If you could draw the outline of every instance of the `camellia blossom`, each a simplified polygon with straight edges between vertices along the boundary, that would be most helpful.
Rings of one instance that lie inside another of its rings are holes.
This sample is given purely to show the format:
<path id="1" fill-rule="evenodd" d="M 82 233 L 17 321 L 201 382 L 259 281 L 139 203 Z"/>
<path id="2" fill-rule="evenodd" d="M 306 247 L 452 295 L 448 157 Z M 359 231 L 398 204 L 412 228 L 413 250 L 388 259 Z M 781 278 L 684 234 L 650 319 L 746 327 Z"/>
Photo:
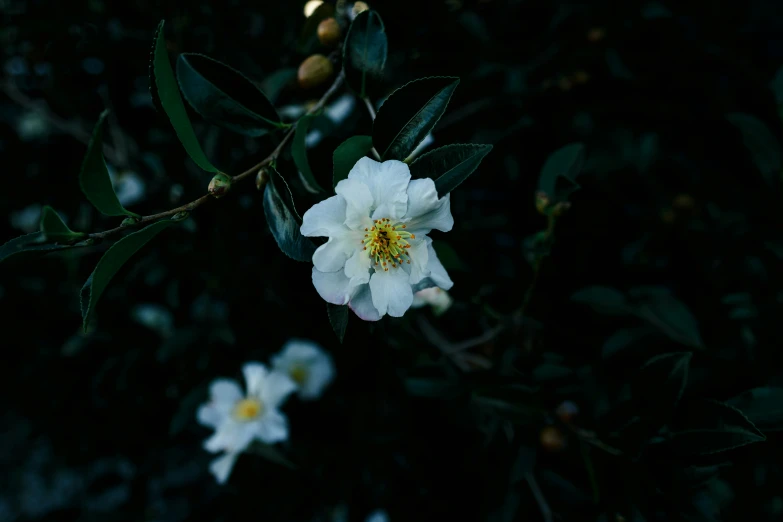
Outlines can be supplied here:
<path id="1" fill-rule="evenodd" d="M 440 315 L 446 312 L 451 306 L 453 302 L 453 298 L 448 293 L 448 292 L 437 287 L 433 287 L 422 290 L 414 294 L 412 306 L 414 308 L 418 308 L 427 305 L 431 306 L 435 315 Z"/>
<path id="2" fill-rule="evenodd" d="M 278 409 L 288 395 L 296 389 L 296 384 L 285 373 L 271 372 L 262 364 L 255 362 L 248 362 L 242 368 L 247 387 L 244 395 L 237 381 L 229 379 L 217 379 L 210 385 L 210 401 L 200 406 L 196 416 L 200 423 L 217 431 L 203 443 L 207 451 L 214 453 L 225 452 L 211 463 L 210 470 L 221 484 L 226 482 L 239 454 L 255 440 L 270 444 L 288 439 L 288 430 L 287 419 Z"/>
<path id="3" fill-rule="evenodd" d="M 411 180 L 409 168 L 405 163 L 393 159 L 380 163 L 368 158 L 362 158 L 354 166 L 346 179 L 338 182 L 335 195 L 313 206 L 304 215 L 300 233 L 306 236 L 320 236 L 330 238 L 314 252 L 312 275 L 314 286 L 323 299 L 332 304 L 347 305 L 363 320 L 376 321 L 385 315 L 401 317 L 412 304 L 414 292 L 435 286 L 448 290 L 454 285 L 436 254 L 427 235 L 433 229 L 448 232 L 453 226 L 449 195 L 439 198 L 432 178 Z"/>
<path id="4" fill-rule="evenodd" d="M 272 365 L 274 370 L 288 375 L 298 386 L 298 395 L 303 400 L 310 400 L 318 398 L 333 379 L 335 374 L 334 366 L 330 356 L 316 343 L 304 340 L 292 339 L 285 344 L 280 353 L 272 357 Z"/>

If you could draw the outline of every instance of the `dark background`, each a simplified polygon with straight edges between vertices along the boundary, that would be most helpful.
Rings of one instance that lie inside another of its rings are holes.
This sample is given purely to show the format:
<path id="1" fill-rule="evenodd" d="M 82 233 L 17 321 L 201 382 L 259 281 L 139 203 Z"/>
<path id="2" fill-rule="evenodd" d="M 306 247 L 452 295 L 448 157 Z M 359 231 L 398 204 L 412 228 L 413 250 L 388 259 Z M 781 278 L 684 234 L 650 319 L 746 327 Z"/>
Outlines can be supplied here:
<path id="1" fill-rule="evenodd" d="M 456 253 L 443 259 L 453 280 L 455 305 L 441 318 L 424 309 L 368 326 L 352 315 L 344 344 L 338 343 L 310 278 L 311 266 L 281 255 L 265 223 L 259 194 L 248 179 L 223 199 L 200 207 L 185 226 L 168 230 L 124 267 L 103 295 L 89 333 L 82 333 L 78 294 L 106 246 L 2 266 L 0 285 L 4 337 L 0 384 L 0 520 L 271 520 L 360 520 L 379 507 L 393 520 L 544 520 L 524 471 L 530 469 L 556 520 L 680 520 L 779 520 L 783 509 L 780 437 L 710 457 L 612 455 L 580 440 L 552 412 L 564 399 L 581 410 L 574 423 L 608 441 L 631 412 L 618 408 L 639 365 L 657 353 L 694 351 L 685 398 L 724 400 L 753 387 L 783 384 L 781 345 L 783 228 L 780 176 L 762 176 L 727 113 L 745 112 L 765 123 L 778 142 L 782 128 L 772 83 L 783 60 L 783 4 L 772 2 L 572 2 L 456 0 L 371 3 L 387 25 L 389 53 L 382 95 L 420 76 L 451 75 L 462 78 L 448 111 L 434 131 L 434 147 L 452 143 L 490 143 L 495 146 L 472 177 L 451 194 L 455 230 L 434 237 Z M 144 215 L 172 208 L 204 194 L 209 178 L 188 159 L 166 119 L 150 102 L 147 74 L 150 47 L 157 22 L 164 18 L 170 52 L 204 52 L 260 82 L 281 68 L 296 68 L 306 56 L 295 46 L 305 20 L 301 1 L 257 2 L 193 0 L 186 8 L 144 0 L 70 2 L 0 1 L 4 91 L 0 99 L 1 240 L 36 230 L 40 205 L 53 205 L 75 230 L 99 231 L 118 224 L 95 212 L 79 191 L 77 176 L 90 131 L 102 109 L 111 107 L 109 159 L 127 190 L 143 185 L 143 193 L 128 207 Z M 334 356 L 338 377 L 318 403 L 287 403 L 292 438 L 280 449 L 299 469 L 291 470 L 252 454 L 241 457 L 228 484 L 220 488 L 206 469 L 212 457 L 200 448 L 209 432 L 194 421 L 211 379 L 237 376 L 245 360 L 266 360 L 290 337 L 313 338 Z M 662 335 L 650 334 L 612 357 L 602 357 L 602 346 L 614 332 L 640 323 L 595 312 L 570 300 L 572 293 L 595 284 L 627 291 L 646 285 L 664 286 L 693 313 L 705 348 L 696 350 Z M 509 323 L 533 277 L 527 239 L 547 226 L 533 205 L 539 170 L 550 152 L 576 140 L 585 143 L 589 157 L 568 213 L 557 221 L 556 244 L 544 262 L 524 321 Z M 272 140 L 243 138 L 191 118 L 208 157 L 228 173 L 241 173 L 271 152 Z M 309 154 L 316 176 L 329 180 L 333 149 L 351 134 L 369 134 L 372 120 L 358 104 Z M 454 343 L 489 334 L 468 351 L 489 369 L 462 372 L 442 355 L 420 318 Z M 492 402 L 476 400 L 477 390 L 537 385 L 537 391 Z M 288 84 L 276 106 L 304 104 L 321 96 Z M 542 449 L 538 433 L 550 423 L 566 438 L 565 448 Z M 693 481 L 693 465 L 726 464 Z M 285 157 L 278 163 L 284 177 L 296 171 Z"/>

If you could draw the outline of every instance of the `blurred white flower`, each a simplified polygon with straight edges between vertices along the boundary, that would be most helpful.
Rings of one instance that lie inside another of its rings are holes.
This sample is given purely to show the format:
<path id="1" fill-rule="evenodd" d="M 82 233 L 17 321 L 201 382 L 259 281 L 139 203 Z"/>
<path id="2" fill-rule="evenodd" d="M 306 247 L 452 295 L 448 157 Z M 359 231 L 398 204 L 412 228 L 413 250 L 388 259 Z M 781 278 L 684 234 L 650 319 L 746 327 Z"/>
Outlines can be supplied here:
<path id="1" fill-rule="evenodd" d="M 200 406 L 196 416 L 201 424 L 215 429 L 215 434 L 204 442 L 204 448 L 211 453 L 225 452 L 222 456 L 211 463 L 210 470 L 221 484 L 227 481 L 237 457 L 252 442 L 257 439 L 266 444 L 271 444 L 288 439 L 288 430 L 287 419 L 278 409 L 290 393 L 296 389 L 296 384 L 285 374 L 278 372 L 269 372 L 265 366 L 256 362 L 249 362 L 244 365 L 242 369 L 246 383 L 245 395 L 236 381 L 229 379 L 216 379 L 210 387 L 210 401 Z"/>
<path id="2" fill-rule="evenodd" d="M 273 370 L 289 375 L 298 384 L 298 395 L 303 400 L 312 400 L 318 398 L 333 379 L 335 372 L 333 363 L 330 356 L 318 344 L 305 340 L 292 339 L 285 344 L 280 352 L 271 358 Z"/>
<path id="3" fill-rule="evenodd" d="M 432 178 L 411 180 L 409 168 L 405 163 L 391 159 L 382 163 L 363 157 L 354 165 L 347 178 L 336 185 L 336 195 L 311 207 L 304 215 L 300 233 L 306 236 L 325 236 L 330 239 L 314 252 L 312 277 L 314 286 L 323 299 L 332 304 L 347 305 L 363 320 L 376 321 L 385 315 L 401 317 L 412 304 L 414 292 L 436 286 L 449 290 L 453 284 L 431 245 L 432 241 L 427 235 L 433 228 L 447 233 L 453 226 L 449 195 L 439 198 Z"/>
<path id="4" fill-rule="evenodd" d="M 118 199 L 123 206 L 130 206 L 144 199 L 145 192 L 145 181 L 134 172 L 130 171 L 125 171 L 117 172 L 112 166 L 107 163 L 107 167 L 113 187 Z"/>
<path id="5" fill-rule="evenodd" d="M 437 287 L 432 287 L 420 291 L 414 294 L 412 307 L 417 308 L 427 305 L 431 306 L 435 315 L 440 315 L 444 313 L 449 309 L 453 302 L 453 299 L 448 292 Z"/>
<path id="6" fill-rule="evenodd" d="M 31 233 L 39 230 L 40 220 L 42 210 L 42 206 L 39 204 L 32 204 L 19 211 L 10 212 L 10 218 L 11 226 L 27 233 Z"/>
<path id="7" fill-rule="evenodd" d="M 365 522 L 389 522 L 390 520 L 388 515 L 386 511 L 381 509 L 379 509 L 369 514 Z"/>
<path id="8" fill-rule="evenodd" d="M 43 115 L 38 111 L 28 111 L 23 113 L 17 121 L 17 133 L 21 139 L 26 141 L 36 139 L 47 135 L 50 130 L 50 125 Z"/>
<path id="9" fill-rule="evenodd" d="M 305 5 L 303 11 L 305 17 L 310 17 L 314 12 L 323 2 L 322 0 L 309 0 Z"/>

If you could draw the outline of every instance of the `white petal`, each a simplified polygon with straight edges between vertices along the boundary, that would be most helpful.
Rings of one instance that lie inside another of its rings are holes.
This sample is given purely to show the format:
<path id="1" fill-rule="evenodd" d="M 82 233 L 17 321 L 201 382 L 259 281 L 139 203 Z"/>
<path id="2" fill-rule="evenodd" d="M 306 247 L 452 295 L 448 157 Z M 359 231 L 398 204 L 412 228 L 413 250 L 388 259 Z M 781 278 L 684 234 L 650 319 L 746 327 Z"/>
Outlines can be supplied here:
<path id="1" fill-rule="evenodd" d="M 209 466 L 209 470 L 215 477 L 219 484 L 224 484 L 230 475 L 239 453 L 237 452 L 226 452 L 224 455 L 212 461 Z"/>
<path id="2" fill-rule="evenodd" d="M 218 408 L 212 403 L 207 403 L 200 406 L 197 412 L 197 419 L 200 424 L 208 427 L 217 429 L 227 416 L 228 412 L 222 409 Z"/>
<path id="3" fill-rule="evenodd" d="M 381 316 L 373 303 L 369 284 L 365 284 L 358 287 L 354 295 L 348 304 L 349 308 L 361 319 L 367 321 L 377 321 L 381 319 Z"/>
<path id="4" fill-rule="evenodd" d="M 265 410 L 274 410 L 286 399 L 289 394 L 296 390 L 297 386 L 295 382 L 285 373 L 276 371 L 272 371 L 263 382 L 259 395 Z"/>
<path id="5" fill-rule="evenodd" d="M 424 278 L 430 275 L 429 269 L 427 268 L 429 255 L 428 252 L 428 245 L 431 244 L 431 239 L 425 236 L 412 241 L 410 250 L 409 248 L 410 262 L 411 260 L 409 282 L 414 285 L 418 283 Z"/>
<path id="6" fill-rule="evenodd" d="M 353 255 L 356 250 L 361 250 L 362 245 L 361 236 L 358 232 L 354 232 L 347 230 L 339 235 L 330 237 L 326 243 L 318 247 L 313 256 L 313 261 L 315 268 L 322 272 L 334 272 L 343 268 L 348 258 Z"/>
<path id="7" fill-rule="evenodd" d="M 439 199 L 433 179 L 426 178 L 414 180 L 409 183 L 407 191 L 408 197 L 408 207 L 404 220 L 407 224 L 407 229 L 415 234 L 423 233 L 425 234 L 434 229 L 447 232 L 452 229 L 454 222 L 450 210 L 450 193 Z"/>
<path id="8" fill-rule="evenodd" d="M 437 286 L 444 290 L 448 290 L 454 285 L 442 264 L 439 260 L 431 244 L 428 244 L 428 258 L 427 269 L 431 274 L 413 286 L 413 291 L 417 292 L 423 289 L 429 288 Z"/>
<path id="9" fill-rule="evenodd" d="M 273 357 L 273 363 L 276 368 L 278 363 L 283 363 L 307 361 L 317 356 L 320 352 L 319 346 L 315 343 L 311 341 L 296 339 L 290 339 L 283 347 L 279 353 Z"/>
<path id="10" fill-rule="evenodd" d="M 413 297 L 413 292 L 411 286 L 408 281 L 409 276 L 403 269 L 398 268 L 387 271 L 378 271 L 373 274 L 369 284 L 372 296 L 372 303 L 377 309 L 381 316 L 387 313 L 391 316 L 396 317 L 400 317 L 405 313 L 412 303 Z"/>
<path id="11" fill-rule="evenodd" d="M 321 396 L 325 388 L 330 384 L 334 377 L 335 373 L 334 366 L 330 356 L 324 352 L 319 352 L 316 357 L 311 360 L 307 368 L 307 377 L 299 391 L 300 398 L 304 400 L 312 400 Z"/>
<path id="12" fill-rule="evenodd" d="M 269 444 L 283 441 L 288 438 L 288 427 L 286 418 L 283 414 L 276 410 L 270 410 L 262 416 L 260 420 L 255 423 L 256 433 L 257 438 L 263 442 Z"/>
<path id="13" fill-rule="evenodd" d="M 346 212 L 346 201 L 339 195 L 333 196 L 316 204 L 306 211 L 303 217 L 303 222 L 300 228 L 300 232 L 305 236 L 331 236 L 336 235 L 345 230 L 344 224 Z"/>
<path id="14" fill-rule="evenodd" d="M 269 372 L 265 365 L 257 362 L 249 362 L 244 365 L 242 369 L 246 384 L 247 394 L 249 396 L 260 397 L 263 388 L 268 376 Z"/>
<path id="15" fill-rule="evenodd" d="M 395 220 L 402 218 L 407 209 L 407 203 L 408 197 L 406 191 L 410 178 L 409 167 L 401 161 L 391 160 L 381 163 L 365 157 L 359 160 L 354 166 L 348 175 L 348 179 L 361 181 L 368 187 L 373 199 L 372 212 L 372 219 L 388 218 Z"/>
<path id="16" fill-rule="evenodd" d="M 228 418 L 223 422 L 215 433 L 204 442 L 204 449 L 212 453 L 216 453 L 221 451 L 240 452 L 244 450 L 252 440 L 256 431 L 252 423 L 244 422 L 238 422 L 232 418 Z"/>
<path id="17" fill-rule="evenodd" d="M 369 282 L 370 277 L 371 259 L 367 250 L 357 249 L 351 257 L 345 262 L 345 275 L 350 279 L 349 286 L 352 288 Z"/>
<path id="18" fill-rule="evenodd" d="M 346 205 L 344 225 L 353 230 L 363 230 L 371 221 L 370 217 L 373 206 L 373 197 L 368 186 L 360 180 L 348 178 L 340 181 L 335 188 L 335 192 L 346 200 Z"/>
<path id="19" fill-rule="evenodd" d="M 315 287 L 321 297 L 329 303 L 340 305 L 348 304 L 351 294 L 350 280 L 346 276 L 344 271 L 330 272 L 321 272 L 314 267 L 312 271 L 312 279 Z"/>
<path id="20" fill-rule="evenodd" d="M 236 381 L 229 379 L 217 379 L 210 385 L 210 396 L 213 403 L 218 407 L 222 409 L 228 408 L 232 408 L 243 396 L 242 390 Z"/>

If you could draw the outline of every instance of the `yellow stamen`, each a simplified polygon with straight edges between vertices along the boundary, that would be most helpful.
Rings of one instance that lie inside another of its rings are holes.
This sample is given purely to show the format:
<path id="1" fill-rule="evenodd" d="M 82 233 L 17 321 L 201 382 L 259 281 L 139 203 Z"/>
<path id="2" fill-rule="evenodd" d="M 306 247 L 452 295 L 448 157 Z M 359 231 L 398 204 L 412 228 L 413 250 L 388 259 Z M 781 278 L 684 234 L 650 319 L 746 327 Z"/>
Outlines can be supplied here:
<path id="1" fill-rule="evenodd" d="M 263 411 L 263 405 L 261 401 L 255 398 L 246 398 L 239 401 L 234 408 L 234 414 L 237 419 L 241 421 L 249 421 L 258 417 Z"/>
<path id="2" fill-rule="evenodd" d="M 391 263 L 393 269 L 405 262 L 410 265 L 410 239 L 415 239 L 415 235 L 404 231 L 407 225 L 391 221 L 388 217 L 374 220 L 374 226 L 370 229 L 361 242 L 364 250 L 369 249 L 369 255 L 375 266 L 381 266 L 388 272 L 387 264 Z"/>
<path id="3" fill-rule="evenodd" d="M 294 365 L 289 370 L 289 374 L 292 379 L 299 385 L 303 384 L 306 379 L 308 374 L 307 369 L 299 365 Z"/>

